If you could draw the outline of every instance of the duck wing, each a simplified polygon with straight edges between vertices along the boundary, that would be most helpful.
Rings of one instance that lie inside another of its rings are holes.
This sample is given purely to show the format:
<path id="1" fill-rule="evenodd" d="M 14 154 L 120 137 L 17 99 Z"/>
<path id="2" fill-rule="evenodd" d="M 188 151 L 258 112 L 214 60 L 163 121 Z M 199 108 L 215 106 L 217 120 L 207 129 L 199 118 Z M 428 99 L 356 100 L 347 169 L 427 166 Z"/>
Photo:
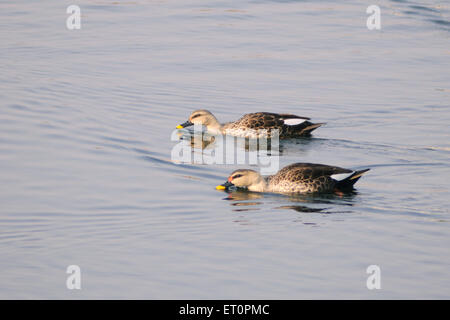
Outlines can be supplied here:
<path id="1" fill-rule="evenodd" d="M 274 129 L 278 129 L 281 138 L 297 137 L 304 136 L 309 136 L 312 131 L 324 124 L 325 123 L 316 123 L 316 124 L 309 122 L 310 118 L 291 114 L 282 114 L 262 112 L 245 115 L 235 123 L 241 128 L 245 128 L 249 129 L 258 130 L 264 129 L 270 131 Z"/>
<path id="2" fill-rule="evenodd" d="M 259 112 L 257 113 L 253 113 L 247 114 L 242 117 L 234 123 L 236 125 L 242 128 L 257 129 L 281 129 L 282 127 L 287 125 L 294 126 L 301 124 L 310 119 L 310 118 L 298 116 L 290 114 L 280 114 L 264 112 Z"/>
<path id="3" fill-rule="evenodd" d="M 335 166 L 331 166 L 322 164 L 306 163 L 295 163 L 285 167 L 272 177 L 273 179 L 294 181 L 309 180 L 324 176 L 330 176 L 340 174 L 352 173 L 354 171 L 352 170 Z"/>

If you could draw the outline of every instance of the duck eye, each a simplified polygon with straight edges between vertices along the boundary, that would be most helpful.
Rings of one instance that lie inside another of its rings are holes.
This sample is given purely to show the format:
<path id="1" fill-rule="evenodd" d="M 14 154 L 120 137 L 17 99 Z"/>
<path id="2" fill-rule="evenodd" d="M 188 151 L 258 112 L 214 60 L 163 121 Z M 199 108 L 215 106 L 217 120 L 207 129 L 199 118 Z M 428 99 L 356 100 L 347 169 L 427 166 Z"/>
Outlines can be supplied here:
<path id="1" fill-rule="evenodd" d="M 200 114 L 195 114 L 197 115 L 194 115 L 190 118 L 193 119 L 200 116 Z"/>
<path id="2" fill-rule="evenodd" d="M 236 179 L 237 178 L 242 177 L 242 174 L 238 174 L 234 176 L 233 175 L 232 179 Z"/>

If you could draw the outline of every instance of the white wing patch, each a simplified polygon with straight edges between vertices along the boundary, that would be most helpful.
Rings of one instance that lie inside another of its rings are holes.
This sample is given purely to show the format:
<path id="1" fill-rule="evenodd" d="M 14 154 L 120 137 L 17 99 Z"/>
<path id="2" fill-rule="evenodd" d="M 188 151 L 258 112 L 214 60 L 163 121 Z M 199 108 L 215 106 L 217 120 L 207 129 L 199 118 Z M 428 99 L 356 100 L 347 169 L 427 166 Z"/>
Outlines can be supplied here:
<path id="1" fill-rule="evenodd" d="M 338 181 L 340 181 L 344 180 L 350 176 L 354 173 L 354 171 L 350 173 L 344 173 L 331 175 L 330 177 Z"/>
<path id="2" fill-rule="evenodd" d="M 285 125 L 294 126 L 302 123 L 306 121 L 306 119 L 294 118 L 290 118 L 292 119 L 285 119 L 283 120 Z"/>

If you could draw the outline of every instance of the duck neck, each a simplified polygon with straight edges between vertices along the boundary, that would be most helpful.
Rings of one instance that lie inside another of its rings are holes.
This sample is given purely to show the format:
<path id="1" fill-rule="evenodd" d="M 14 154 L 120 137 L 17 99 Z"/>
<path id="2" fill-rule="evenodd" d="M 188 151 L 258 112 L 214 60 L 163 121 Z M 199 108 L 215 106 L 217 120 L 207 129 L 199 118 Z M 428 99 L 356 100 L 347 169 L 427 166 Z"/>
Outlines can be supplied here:
<path id="1" fill-rule="evenodd" d="M 267 183 L 263 177 L 261 176 L 260 176 L 256 183 L 255 183 L 248 187 L 249 192 L 250 191 L 257 192 L 263 192 L 267 190 Z"/>
<path id="2" fill-rule="evenodd" d="M 206 126 L 208 130 L 209 131 L 210 131 L 213 133 L 221 133 L 222 127 L 222 126 L 215 116 L 211 115 L 210 119 L 207 120 L 209 120 Z"/>

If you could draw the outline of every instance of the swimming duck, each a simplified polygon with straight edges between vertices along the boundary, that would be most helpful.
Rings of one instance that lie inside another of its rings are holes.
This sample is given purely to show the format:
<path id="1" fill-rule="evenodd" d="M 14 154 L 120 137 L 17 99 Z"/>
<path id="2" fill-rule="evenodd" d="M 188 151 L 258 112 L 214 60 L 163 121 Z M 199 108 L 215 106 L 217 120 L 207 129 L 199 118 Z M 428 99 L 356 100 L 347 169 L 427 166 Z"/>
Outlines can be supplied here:
<path id="1" fill-rule="evenodd" d="M 296 163 L 285 167 L 280 170 L 274 175 L 264 177 L 254 170 L 245 169 L 232 172 L 225 183 L 216 187 L 216 189 L 223 190 L 227 190 L 232 187 L 245 189 L 256 192 L 293 193 L 330 193 L 334 192 L 339 193 L 351 191 L 354 185 L 362 175 L 370 169 L 356 171 L 339 167 L 320 164 L 306 163 Z"/>
<path id="2" fill-rule="evenodd" d="M 196 124 L 205 126 L 210 133 L 217 134 L 222 134 L 249 138 L 270 137 L 274 134 L 273 130 L 279 129 L 279 138 L 291 138 L 296 137 L 309 136 L 312 131 L 325 123 L 313 123 L 309 122 L 310 118 L 298 116 L 290 114 L 282 114 L 262 112 L 246 114 L 237 121 L 221 124 L 212 113 L 207 110 L 195 110 L 186 122 L 177 126 L 178 130 Z"/>

